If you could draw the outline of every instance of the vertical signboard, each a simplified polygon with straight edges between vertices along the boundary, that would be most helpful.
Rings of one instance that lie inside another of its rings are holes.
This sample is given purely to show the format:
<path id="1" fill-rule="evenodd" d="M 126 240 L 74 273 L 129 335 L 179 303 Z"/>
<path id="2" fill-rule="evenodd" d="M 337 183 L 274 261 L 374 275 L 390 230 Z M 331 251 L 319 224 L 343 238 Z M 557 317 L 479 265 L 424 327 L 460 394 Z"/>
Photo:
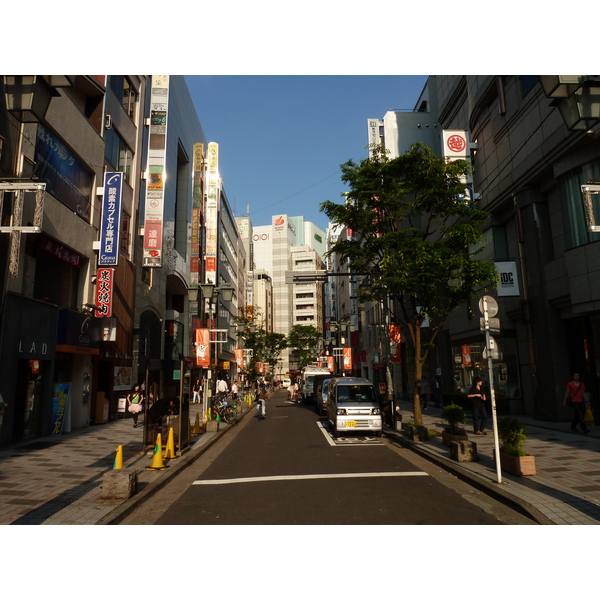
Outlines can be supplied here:
<path id="1" fill-rule="evenodd" d="M 505 262 L 496 262 L 495 265 L 498 271 L 499 277 L 499 284 L 497 289 L 499 297 L 516 296 L 520 296 L 520 292 L 518 278 L 516 262 L 514 261 L 509 261 Z"/>
<path id="2" fill-rule="evenodd" d="M 145 208 L 145 217 L 143 251 L 143 267 L 160 267 L 162 262 L 163 221 L 164 205 L 164 185 L 166 177 L 166 151 L 169 75 L 153 75 L 151 89 L 151 107 L 148 149 L 148 163 Z"/>
<path id="3" fill-rule="evenodd" d="M 214 142 L 208 143 L 207 186 L 205 217 L 206 224 L 205 275 L 205 283 L 209 283 L 216 284 L 217 241 L 218 225 L 217 219 L 219 196 L 218 151 L 218 144 Z"/>
<path id="4" fill-rule="evenodd" d="M 196 285 L 200 283 L 200 261 L 201 251 L 200 247 L 201 239 L 200 230 L 204 199 L 204 191 L 203 187 L 204 181 L 204 144 L 200 143 L 195 143 L 194 147 L 193 180 L 192 228 L 191 233 L 191 258 L 190 281 L 191 285 Z"/>
<path id="5" fill-rule="evenodd" d="M 472 366 L 471 353 L 470 346 L 468 345 L 463 345 L 462 348 L 462 359 L 463 367 L 468 368 Z"/>
<path id="6" fill-rule="evenodd" d="M 118 262 L 120 242 L 123 172 L 106 172 L 104 178 L 104 187 L 102 216 L 100 232 L 100 249 L 98 259 L 98 265 L 111 266 L 116 266 Z"/>
<path id="7" fill-rule="evenodd" d="M 243 349 L 239 348 L 241 349 L 235 349 L 234 354 L 238 369 L 242 371 L 246 369 L 245 368 L 243 356 Z"/>
<path id="8" fill-rule="evenodd" d="M 442 130 L 442 155 L 449 162 L 460 159 L 471 163 L 470 155 L 469 140 L 468 131 L 464 130 Z M 470 174 L 461 178 L 465 185 L 465 194 L 458 199 L 469 200 L 473 200 L 473 181 Z"/>
<path id="9" fill-rule="evenodd" d="M 196 365 L 201 367 L 208 368 L 210 367 L 210 333 L 209 329 L 195 329 L 196 339 Z"/>
<path id="10" fill-rule="evenodd" d="M 95 315 L 97 317 L 112 317 L 114 274 L 114 268 L 100 268 L 97 270 L 96 291 L 95 302 L 96 306 Z"/>
<path id="11" fill-rule="evenodd" d="M 352 348 L 346 347 L 347 348 L 343 348 L 343 365 L 344 370 L 352 370 L 353 367 L 352 362 Z"/>

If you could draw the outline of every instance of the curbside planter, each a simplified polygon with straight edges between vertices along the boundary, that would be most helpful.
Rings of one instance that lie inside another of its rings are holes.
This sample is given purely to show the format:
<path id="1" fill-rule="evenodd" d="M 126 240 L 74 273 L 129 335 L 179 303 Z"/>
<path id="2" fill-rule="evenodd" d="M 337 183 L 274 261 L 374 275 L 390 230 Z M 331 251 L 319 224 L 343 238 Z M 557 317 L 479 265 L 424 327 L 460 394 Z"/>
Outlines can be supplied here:
<path id="1" fill-rule="evenodd" d="M 519 476 L 532 476 L 536 475 L 535 457 L 531 455 L 523 456 L 517 456 L 506 454 L 501 449 L 500 456 L 501 468 L 509 473 Z"/>
<path id="2" fill-rule="evenodd" d="M 428 430 L 426 426 L 416 425 L 402 425 L 403 429 L 409 438 L 414 441 L 425 441 L 429 439 Z"/>
<path id="3" fill-rule="evenodd" d="M 445 446 L 451 447 L 452 442 L 468 442 L 468 435 L 461 435 L 451 434 L 443 430 L 442 435 L 442 442 Z"/>

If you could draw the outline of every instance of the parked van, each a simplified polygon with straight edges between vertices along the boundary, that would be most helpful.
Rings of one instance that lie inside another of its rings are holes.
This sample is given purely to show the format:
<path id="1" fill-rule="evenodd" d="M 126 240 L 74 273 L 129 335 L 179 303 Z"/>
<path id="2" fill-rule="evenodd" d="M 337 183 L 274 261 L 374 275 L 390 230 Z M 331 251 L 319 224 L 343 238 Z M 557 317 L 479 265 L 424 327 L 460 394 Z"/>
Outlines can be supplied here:
<path id="1" fill-rule="evenodd" d="M 372 383 L 368 379 L 348 377 L 334 378 L 330 381 L 328 394 L 327 409 L 328 420 L 335 437 L 339 437 L 343 432 L 366 431 L 378 436 L 382 436 L 382 419 L 378 396 Z"/>
<path id="2" fill-rule="evenodd" d="M 315 411 L 320 415 L 324 415 L 327 414 L 327 401 L 329 386 L 331 380 L 332 379 L 328 378 L 323 380 L 318 383 L 318 387 L 315 407 Z"/>
<path id="3" fill-rule="evenodd" d="M 306 367 L 302 373 L 302 377 L 300 391 L 301 398 L 303 402 L 312 404 L 317 402 L 317 393 L 319 385 L 322 380 L 330 378 L 331 374 L 326 367 Z"/>
<path id="4" fill-rule="evenodd" d="M 291 379 L 289 378 L 284 378 L 282 384 L 283 387 L 286 388 L 290 387 L 291 385 Z"/>

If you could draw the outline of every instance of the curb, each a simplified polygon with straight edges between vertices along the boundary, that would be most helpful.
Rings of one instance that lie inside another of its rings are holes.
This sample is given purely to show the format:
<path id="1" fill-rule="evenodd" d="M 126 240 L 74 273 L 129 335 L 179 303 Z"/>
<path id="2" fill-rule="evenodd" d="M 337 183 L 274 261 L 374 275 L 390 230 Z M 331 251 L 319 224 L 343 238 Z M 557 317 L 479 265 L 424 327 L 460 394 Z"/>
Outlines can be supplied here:
<path id="1" fill-rule="evenodd" d="M 384 434 L 388 437 L 395 439 L 399 444 L 447 471 L 476 488 L 513 509 L 530 518 L 540 525 L 554 525 L 555 523 L 551 520 L 532 504 L 502 489 L 491 484 L 474 473 L 468 472 L 461 468 L 453 461 L 436 456 L 430 453 L 424 448 L 405 438 L 399 433 L 388 426 L 384 426 Z"/>
<path id="2" fill-rule="evenodd" d="M 203 436 L 210 436 L 196 448 L 193 445 L 190 451 L 179 457 L 177 462 L 172 465 L 162 476 L 148 484 L 143 490 L 126 500 L 112 511 L 95 523 L 95 525 L 115 525 L 119 524 L 137 508 L 152 497 L 208 450 L 219 440 L 229 432 L 234 430 L 237 425 L 252 411 L 247 410 L 239 416 L 237 423 L 233 424 L 214 434 L 208 433 L 203 434 Z"/>

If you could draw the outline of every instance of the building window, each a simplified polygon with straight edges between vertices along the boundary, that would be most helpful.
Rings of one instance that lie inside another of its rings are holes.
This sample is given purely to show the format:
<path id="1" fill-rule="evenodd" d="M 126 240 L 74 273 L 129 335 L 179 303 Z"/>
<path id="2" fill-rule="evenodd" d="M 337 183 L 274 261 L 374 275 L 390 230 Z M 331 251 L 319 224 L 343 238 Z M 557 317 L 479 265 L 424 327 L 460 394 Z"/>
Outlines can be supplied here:
<path id="1" fill-rule="evenodd" d="M 600 161 L 594 161 L 560 178 L 560 195 L 563 212 L 563 219 L 565 230 L 565 249 L 571 249 L 595 241 L 587 230 L 581 190 L 580 186 L 590 181 L 600 180 Z"/>
<path id="2" fill-rule="evenodd" d="M 105 159 L 118 171 L 124 173 L 124 177 L 125 181 L 130 182 L 131 170 L 133 159 L 133 153 L 118 133 L 114 127 L 106 131 L 105 146 Z"/>
<path id="3" fill-rule="evenodd" d="M 117 98 L 121 99 L 121 103 L 125 111 L 130 118 L 134 120 L 138 99 L 138 95 L 129 78 L 122 75 L 117 75 L 115 76 L 110 76 L 110 88 Z"/>

